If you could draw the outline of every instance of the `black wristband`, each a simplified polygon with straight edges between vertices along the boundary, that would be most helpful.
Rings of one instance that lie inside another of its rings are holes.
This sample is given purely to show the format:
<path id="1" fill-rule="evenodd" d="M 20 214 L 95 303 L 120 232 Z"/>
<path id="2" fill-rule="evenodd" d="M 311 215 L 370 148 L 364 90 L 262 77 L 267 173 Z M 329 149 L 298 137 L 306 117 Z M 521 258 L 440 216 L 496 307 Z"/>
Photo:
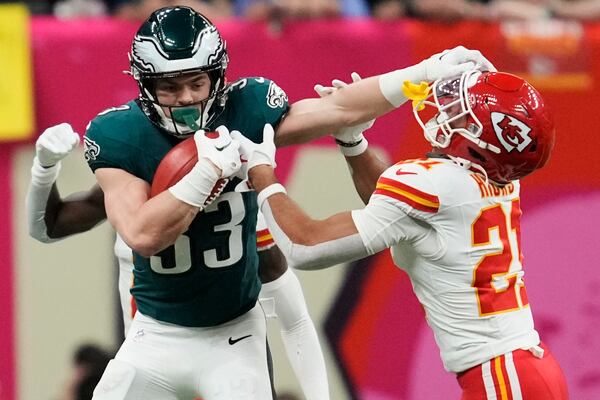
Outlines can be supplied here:
<path id="1" fill-rule="evenodd" d="M 362 142 L 363 142 L 364 138 L 361 138 L 360 140 L 353 142 L 344 142 L 338 139 L 335 139 L 336 144 L 340 145 L 339 146 L 348 148 L 357 146 L 358 145 Z"/>

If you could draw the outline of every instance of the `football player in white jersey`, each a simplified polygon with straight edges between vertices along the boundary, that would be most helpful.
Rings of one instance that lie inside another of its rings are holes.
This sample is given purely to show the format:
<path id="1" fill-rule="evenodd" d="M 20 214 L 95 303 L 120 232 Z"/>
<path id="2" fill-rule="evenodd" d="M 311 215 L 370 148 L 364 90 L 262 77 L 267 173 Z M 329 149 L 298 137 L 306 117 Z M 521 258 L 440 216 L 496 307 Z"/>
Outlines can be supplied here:
<path id="1" fill-rule="evenodd" d="M 554 125 L 539 93 L 523 79 L 510 74 L 472 70 L 451 78 L 436 80 L 432 86 L 405 83 L 404 98 L 391 96 L 383 78 L 362 81 L 363 87 L 384 97 L 397 107 L 411 97 L 415 115 L 433 149 L 427 158 L 401 161 L 388 168 L 369 149 L 361 132 L 364 127 L 344 129 L 342 133 L 355 139 L 341 144 L 358 191 L 367 204 L 364 209 L 341 213 L 324 220 L 312 220 L 286 195 L 285 188 L 277 183 L 273 168 L 274 148 L 267 140 L 257 146 L 236 134 L 241 150 L 249 160 L 249 175 L 271 232 L 292 267 L 305 270 L 318 269 L 367 256 L 390 247 L 395 264 L 409 275 L 416 295 L 426 312 L 426 319 L 434 333 L 445 368 L 456 375 L 463 391 L 462 400 L 491 399 L 564 400 L 568 398 L 566 382 L 559 365 L 536 332 L 525 288 L 520 239 L 520 179 L 545 165 L 554 145 Z M 343 95 L 346 88 L 340 87 L 336 95 Z M 430 118 L 423 118 L 430 108 Z"/>

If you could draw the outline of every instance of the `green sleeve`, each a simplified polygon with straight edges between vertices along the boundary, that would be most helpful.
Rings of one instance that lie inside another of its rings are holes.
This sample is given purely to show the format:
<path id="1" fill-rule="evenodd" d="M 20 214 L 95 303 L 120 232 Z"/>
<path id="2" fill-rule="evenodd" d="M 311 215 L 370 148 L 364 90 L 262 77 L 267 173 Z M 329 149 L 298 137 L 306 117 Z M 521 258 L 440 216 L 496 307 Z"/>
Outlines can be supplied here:
<path id="1" fill-rule="evenodd" d="M 104 118 L 100 116 L 91 121 L 87 129 L 84 139 L 85 158 L 90 168 L 94 172 L 99 168 L 119 168 L 136 175 L 135 167 L 132 163 L 135 157 L 131 153 L 131 149 L 130 145 L 127 141 L 127 137 L 119 136 L 120 129 L 112 126 L 110 118 Z"/>

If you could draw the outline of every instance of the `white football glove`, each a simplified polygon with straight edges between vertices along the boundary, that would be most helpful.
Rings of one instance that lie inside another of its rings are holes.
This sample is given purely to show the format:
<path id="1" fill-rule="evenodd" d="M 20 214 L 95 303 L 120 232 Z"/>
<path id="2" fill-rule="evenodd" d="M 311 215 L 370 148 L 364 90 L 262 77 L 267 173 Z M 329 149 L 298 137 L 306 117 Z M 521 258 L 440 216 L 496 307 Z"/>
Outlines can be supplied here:
<path id="1" fill-rule="evenodd" d="M 241 166 L 239 147 L 239 142 L 233 141 L 228 129 L 222 125 L 217 128 L 215 132 L 207 132 L 203 130 L 197 131 L 194 135 L 194 139 L 198 153 L 198 160 L 207 159 L 220 171 L 220 178 L 228 178 L 235 174 L 240 170 Z"/>
<path id="2" fill-rule="evenodd" d="M 478 69 L 484 71 L 497 71 L 493 64 L 482 55 L 480 51 L 468 49 L 462 46 L 458 46 L 452 49 L 442 51 L 444 52 L 436 54 L 421 62 L 424 67 L 427 81 L 432 82 L 439 79 L 444 79 L 459 75 L 467 71 L 474 69 Z"/>
<path id="3" fill-rule="evenodd" d="M 236 186 L 236 191 L 243 191 L 252 190 L 248 178 L 248 171 L 254 167 L 260 165 L 269 165 L 275 168 L 277 164 L 275 160 L 276 148 L 274 142 L 274 128 L 269 124 L 265 124 L 263 131 L 263 142 L 259 144 L 255 143 L 237 131 L 232 132 L 231 136 L 235 141 L 239 143 L 239 151 L 242 158 L 242 167 L 238 175 L 243 181 Z"/>
<path id="4" fill-rule="evenodd" d="M 198 131 L 193 135 L 198 155 L 198 160 L 192 169 L 178 182 L 168 189 L 174 197 L 186 203 L 202 209 L 206 208 L 222 191 L 230 178 L 239 171 L 241 164 L 238 142 L 232 140 L 228 130 L 225 126 L 220 126 L 214 132 Z"/>
<path id="5" fill-rule="evenodd" d="M 342 128 L 335 133 L 333 135 L 340 145 L 357 143 L 364 139 L 363 132 L 372 127 L 376 119 L 373 119 L 364 123 L 354 126 Z M 348 84 L 338 79 L 333 79 L 331 87 L 325 87 L 321 85 L 315 85 L 314 89 L 321 98 L 331 94 L 335 91 L 344 87 L 348 86 Z M 351 75 L 353 83 L 361 80 L 360 74 L 353 72 Z"/>
<path id="6" fill-rule="evenodd" d="M 47 168 L 55 165 L 64 158 L 77 147 L 80 141 L 80 137 L 72 128 L 69 123 L 63 123 L 47 128 L 39 137 L 36 142 L 36 156 L 39 163 L 42 167 Z"/>
<path id="7" fill-rule="evenodd" d="M 344 156 L 356 156 L 361 154 L 367 149 L 368 145 L 366 138 L 365 139 L 362 133 L 373 126 L 375 119 L 373 119 L 358 125 L 341 128 L 335 133 L 333 135 L 341 151 Z M 338 79 L 333 79 L 331 87 L 325 87 L 321 85 L 315 85 L 314 89 L 321 98 L 331 94 L 335 91 L 344 87 L 348 86 L 348 84 Z M 358 73 L 354 72 L 351 75 L 353 83 L 362 80 Z"/>

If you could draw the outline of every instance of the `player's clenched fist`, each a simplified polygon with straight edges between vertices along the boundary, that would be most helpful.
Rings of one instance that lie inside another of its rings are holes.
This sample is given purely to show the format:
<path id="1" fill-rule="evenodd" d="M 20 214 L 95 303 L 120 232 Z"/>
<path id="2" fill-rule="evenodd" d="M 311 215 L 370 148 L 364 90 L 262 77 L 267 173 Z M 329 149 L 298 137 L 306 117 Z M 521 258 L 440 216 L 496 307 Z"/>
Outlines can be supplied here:
<path id="1" fill-rule="evenodd" d="M 51 167 L 67 156 L 80 142 L 80 137 L 72 128 L 69 123 L 62 123 L 46 129 L 36 141 L 36 156 L 39 163 L 42 167 Z"/>
<path id="2" fill-rule="evenodd" d="M 336 132 L 333 135 L 340 148 L 341 152 L 346 156 L 356 156 L 362 154 L 368 148 L 368 142 L 364 137 L 363 132 L 372 127 L 376 119 L 373 119 L 354 126 L 348 126 L 340 129 Z M 338 90 L 349 85 L 343 81 L 338 79 L 333 79 L 331 87 L 326 87 L 319 84 L 315 85 L 314 89 L 321 98 L 329 95 Z M 361 78 L 358 73 L 354 72 L 350 75 L 353 83 L 360 82 Z"/>

